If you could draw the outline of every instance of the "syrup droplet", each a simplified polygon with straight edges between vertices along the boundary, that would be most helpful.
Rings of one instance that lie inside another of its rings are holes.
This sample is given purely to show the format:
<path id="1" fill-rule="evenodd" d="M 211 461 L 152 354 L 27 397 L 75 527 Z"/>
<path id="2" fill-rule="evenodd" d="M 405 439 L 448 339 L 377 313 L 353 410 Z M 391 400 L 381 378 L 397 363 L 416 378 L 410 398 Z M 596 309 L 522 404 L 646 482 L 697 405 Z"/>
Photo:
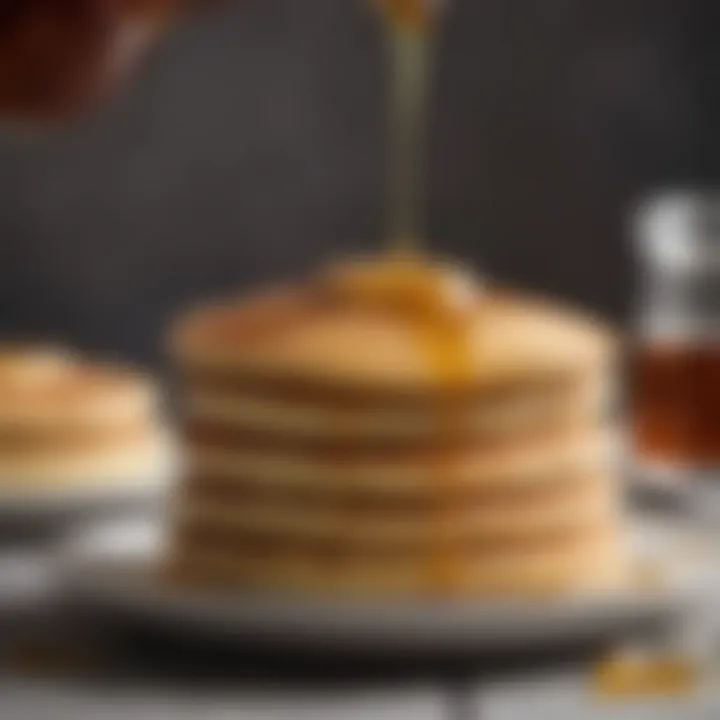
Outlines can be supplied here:
<path id="1" fill-rule="evenodd" d="M 377 0 L 378 5 L 391 25 L 414 29 L 422 29 L 435 20 L 443 4 L 442 0 Z"/>

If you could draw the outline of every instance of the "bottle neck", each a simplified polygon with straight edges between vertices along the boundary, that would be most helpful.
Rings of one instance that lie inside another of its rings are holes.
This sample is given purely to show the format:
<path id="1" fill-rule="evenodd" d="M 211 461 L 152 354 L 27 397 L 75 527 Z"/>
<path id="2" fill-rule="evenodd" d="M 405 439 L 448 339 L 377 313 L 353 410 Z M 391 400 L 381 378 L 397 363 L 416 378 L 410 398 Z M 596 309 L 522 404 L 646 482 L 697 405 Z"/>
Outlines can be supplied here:
<path id="1" fill-rule="evenodd" d="M 641 334 L 645 337 L 663 339 L 693 339 L 705 342 L 720 342 L 720 269 L 712 264 L 693 263 L 685 266 L 674 266 L 666 264 L 651 264 L 643 270 L 640 285 L 640 297 L 636 299 Z"/>

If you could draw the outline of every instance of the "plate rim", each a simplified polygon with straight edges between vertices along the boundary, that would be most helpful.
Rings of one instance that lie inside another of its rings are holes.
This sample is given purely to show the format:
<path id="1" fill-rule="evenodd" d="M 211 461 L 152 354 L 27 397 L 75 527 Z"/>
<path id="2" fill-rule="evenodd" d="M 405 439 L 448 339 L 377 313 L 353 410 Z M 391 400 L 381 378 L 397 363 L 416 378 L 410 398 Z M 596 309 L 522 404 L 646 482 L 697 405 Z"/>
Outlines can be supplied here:
<path id="1" fill-rule="evenodd" d="M 567 638 L 613 634 L 613 629 L 628 629 L 642 621 L 666 621 L 687 610 L 700 591 L 690 584 L 669 586 L 661 592 L 636 591 L 578 595 L 537 602 L 530 600 L 475 601 L 430 599 L 410 602 L 399 598 L 384 600 L 320 600 L 293 594 L 246 592 L 228 594 L 197 591 L 171 591 L 158 584 L 132 584 L 127 573 L 152 570 L 154 559 L 151 553 L 128 558 L 129 552 L 110 560 L 95 548 L 82 554 L 82 544 L 89 545 L 101 534 L 132 524 L 147 528 L 161 536 L 161 530 L 150 519 L 126 519 L 111 523 L 93 523 L 61 546 L 61 578 L 65 591 L 78 602 L 138 620 L 153 620 L 193 629 L 227 637 L 251 635 L 269 641 L 280 639 L 309 646 L 337 645 L 376 650 L 391 648 L 430 651 L 454 649 L 544 644 Z"/>

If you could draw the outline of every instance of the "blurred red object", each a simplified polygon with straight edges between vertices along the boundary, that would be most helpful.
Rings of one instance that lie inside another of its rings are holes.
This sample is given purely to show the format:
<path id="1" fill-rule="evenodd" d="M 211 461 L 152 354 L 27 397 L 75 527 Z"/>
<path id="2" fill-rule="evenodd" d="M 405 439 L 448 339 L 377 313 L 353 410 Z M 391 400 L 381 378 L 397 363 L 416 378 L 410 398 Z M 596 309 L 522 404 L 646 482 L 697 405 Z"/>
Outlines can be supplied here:
<path id="1" fill-rule="evenodd" d="M 174 14 L 189 4 L 186 0 L 0 0 L 0 116 L 13 119 L 36 120 L 61 119 L 90 109 L 98 104 L 130 77 L 147 51 L 158 38 Z"/>

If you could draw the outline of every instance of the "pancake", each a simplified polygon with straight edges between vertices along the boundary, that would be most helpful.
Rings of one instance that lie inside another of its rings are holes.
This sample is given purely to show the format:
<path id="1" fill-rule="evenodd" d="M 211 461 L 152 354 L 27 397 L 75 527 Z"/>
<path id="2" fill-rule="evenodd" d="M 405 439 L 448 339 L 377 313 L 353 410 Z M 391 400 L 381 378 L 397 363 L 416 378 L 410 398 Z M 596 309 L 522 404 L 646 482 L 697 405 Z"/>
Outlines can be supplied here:
<path id="1" fill-rule="evenodd" d="M 246 499 L 238 505 L 228 502 L 226 497 L 195 499 L 178 512 L 178 518 L 190 527 L 222 529 L 229 538 L 236 532 L 241 539 L 247 533 L 265 536 L 280 536 L 291 542 L 305 538 L 316 538 L 360 544 L 426 543 L 430 545 L 436 541 L 439 515 L 452 517 L 452 526 L 442 533 L 446 540 L 503 539 L 510 542 L 519 538 L 531 540 L 556 530 L 583 529 L 604 523 L 612 514 L 616 499 L 613 485 L 603 476 L 581 480 L 554 492 L 540 493 L 515 493 L 511 501 L 470 503 L 460 496 L 455 503 L 428 504 L 423 512 L 416 507 L 411 511 L 395 511 L 381 506 L 369 507 L 355 504 L 283 502 L 282 496 L 264 500 Z"/>
<path id="2" fill-rule="evenodd" d="M 171 348 L 179 374 L 187 475 L 172 504 L 173 542 L 169 556 L 175 574 L 201 584 L 316 593 L 471 595 L 564 591 L 614 586 L 622 574 L 621 511 L 615 470 L 611 410 L 614 337 L 595 320 L 545 301 L 480 286 L 465 274 L 431 264 L 393 261 L 336 268 L 309 283 L 203 307 L 182 318 L 171 333 Z"/>
<path id="3" fill-rule="evenodd" d="M 543 437 L 519 447 L 505 447 L 494 452 L 484 449 L 460 455 L 435 457 L 435 462 L 429 462 L 425 448 L 416 449 L 416 457 L 400 462 L 385 459 L 354 462 L 338 458 L 333 462 L 324 457 L 318 460 L 303 454 L 286 454 L 267 452 L 246 447 L 235 450 L 191 446 L 185 453 L 190 475 L 225 479 L 228 483 L 247 484 L 285 488 L 305 488 L 340 492 L 347 488 L 360 489 L 380 494 L 409 494 L 433 492 L 451 493 L 475 487 L 552 482 L 558 475 L 573 472 L 580 474 L 592 470 L 613 467 L 612 437 L 596 430 L 547 438 Z M 442 484 L 436 481 L 442 473 Z"/>
<path id="4" fill-rule="evenodd" d="M 438 583 L 438 575 L 455 574 L 458 564 L 463 570 L 453 579 L 455 595 L 479 597 L 539 597 L 617 590 L 628 581 L 626 551 L 614 532 L 560 546 L 475 555 L 471 552 L 455 554 L 452 568 L 437 567 L 438 559 L 424 555 L 413 557 L 374 555 L 349 561 L 343 554 L 304 556 L 289 551 L 275 554 L 244 552 L 231 548 L 216 551 L 183 549 L 168 560 L 170 578 L 181 584 L 197 588 L 290 593 L 322 597 L 337 595 L 353 598 L 401 596 L 427 597 L 448 594 L 444 583 Z"/>
<path id="5" fill-rule="evenodd" d="M 21 489 L 94 483 L 157 474 L 161 465 L 167 464 L 169 447 L 161 422 L 157 392 L 154 383 L 141 372 L 114 365 L 87 362 L 63 349 L 16 345 L 0 347 L 0 486 L 4 489 Z"/>
<path id="6" fill-rule="evenodd" d="M 317 508 L 340 512 L 351 510 L 356 514 L 387 514 L 398 517 L 417 516 L 443 509 L 450 509 L 454 512 L 473 512 L 477 506 L 499 510 L 516 507 L 518 503 L 540 504 L 561 502 L 569 494 L 585 493 L 589 487 L 612 485 L 613 476 L 597 470 L 588 470 L 582 473 L 571 466 L 543 477 L 529 475 L 524 478 L 516 478 L 511 482 L 490 482 L 483 484 L 457 484 L 451 488 L 431 483 L 388 491 L 383 486 L 348 485 L 336 483 L 329 485 L 301 485 L 293 486 L 198 475 L 190 475 L 176 496 L 182 504 L 209 503 L 225 504 L 234 509 L 255 503 L 268 503 L 281 508 L 287 505 L 304 512 Z"/>
<path id="7" fill-rule="evenodd" d="M 333 393 L 327 399 L 320 394 L 314 400 L 305 396 L 298 400 L 292 397 L 264 396 L 258 386 L 242 389 L 191 377 L 187 379 L 184 412 L 189 421 L 196 423 L 210 423 L 228 428 L 261 430 L 266 433 L 289 436 L 294 438 L 317 437 L 327 441 L 335 439 L 346 441 L 353 437 L 378 442 L 386 442 L 394 438 L 431 441 L 443 433 L 445 424 L 443 414 L 450 411 L 460 417 L 464 431 L 470 438 L 510 436 L 517 432 L 531 432 L 549 424 L 578 423 L 596 418 L 612 408 L 613 392 L 605 375 L 599 372 L 589 372 L 579 378 L 570 378 L 559 387 L 551 384 L 528 388 L 515 387 L 512 392 L 484 394 L 472 400 L 466 398 L 462 406 L 455 405 L 449 409 L 440 403 L 408 404 L 393 407 L 386 398 L 383 405 L 365 405 L 332 403 Z M 460 433 L 456 427 L 453 434 Z"/>
<path id="8" fill-rule="evenodd" d="M 22 456 L 7 457 L 0 454 L 0 491 L 18 491 L 50 489 L 100 487 L 108 483 L 115 485 L 149 481 L 153 482 L 165 476 L 172 465 L 174 455 L 172 444 L 166 436 L 157 432 L 143 439 L 131 442 L 118 442 L 106 447 L 86 448 L 69 452 L 28 453 Z"/>
<path id="9" fill-rule="evenodd" d="M 102 426 L 131 424 L 139 419 L 153 418 L 158 413 L 158 394 L 154 383 L 141 372 L 118 366 L 85 363 L 80 361 L 66 362 L 57 371 L 30 382 L 18 381 L 18 367 L 9 372 L 3 368 L 3 361 L 0 356 L 0 434 L 5 428 L 26 429 L 38 429 L 61 426 L 68 429 L 95 429 Z M 21 368 L 25 361 L 19 354 L 14 363 Z"/>
<path id="10" fill-rule="evenodd" d="M 468 304 L 464 342 L 472 372 L 461 384 L 440 381 L 420 349 L 423 340 L 411 323 L 399 322 L 396 315 L 358 304 L 333 303 L 301 287 L 263 293 L 235 304 L 214 305 L 194 312 L 174 329 L 170 340 L 176 360 L 183 368 L 231 375 L 239 381 L 330 391 L 340 398 L 422 397 L 431 394 L 466 397 L 488 389 L 551 382 L 568 375 L 603 366 L 612 359 L 613 338 L 605 329 L 568 311 L 553 310 L 542 301 L 526 301 L 508 294 L 484 296 Z"/>

